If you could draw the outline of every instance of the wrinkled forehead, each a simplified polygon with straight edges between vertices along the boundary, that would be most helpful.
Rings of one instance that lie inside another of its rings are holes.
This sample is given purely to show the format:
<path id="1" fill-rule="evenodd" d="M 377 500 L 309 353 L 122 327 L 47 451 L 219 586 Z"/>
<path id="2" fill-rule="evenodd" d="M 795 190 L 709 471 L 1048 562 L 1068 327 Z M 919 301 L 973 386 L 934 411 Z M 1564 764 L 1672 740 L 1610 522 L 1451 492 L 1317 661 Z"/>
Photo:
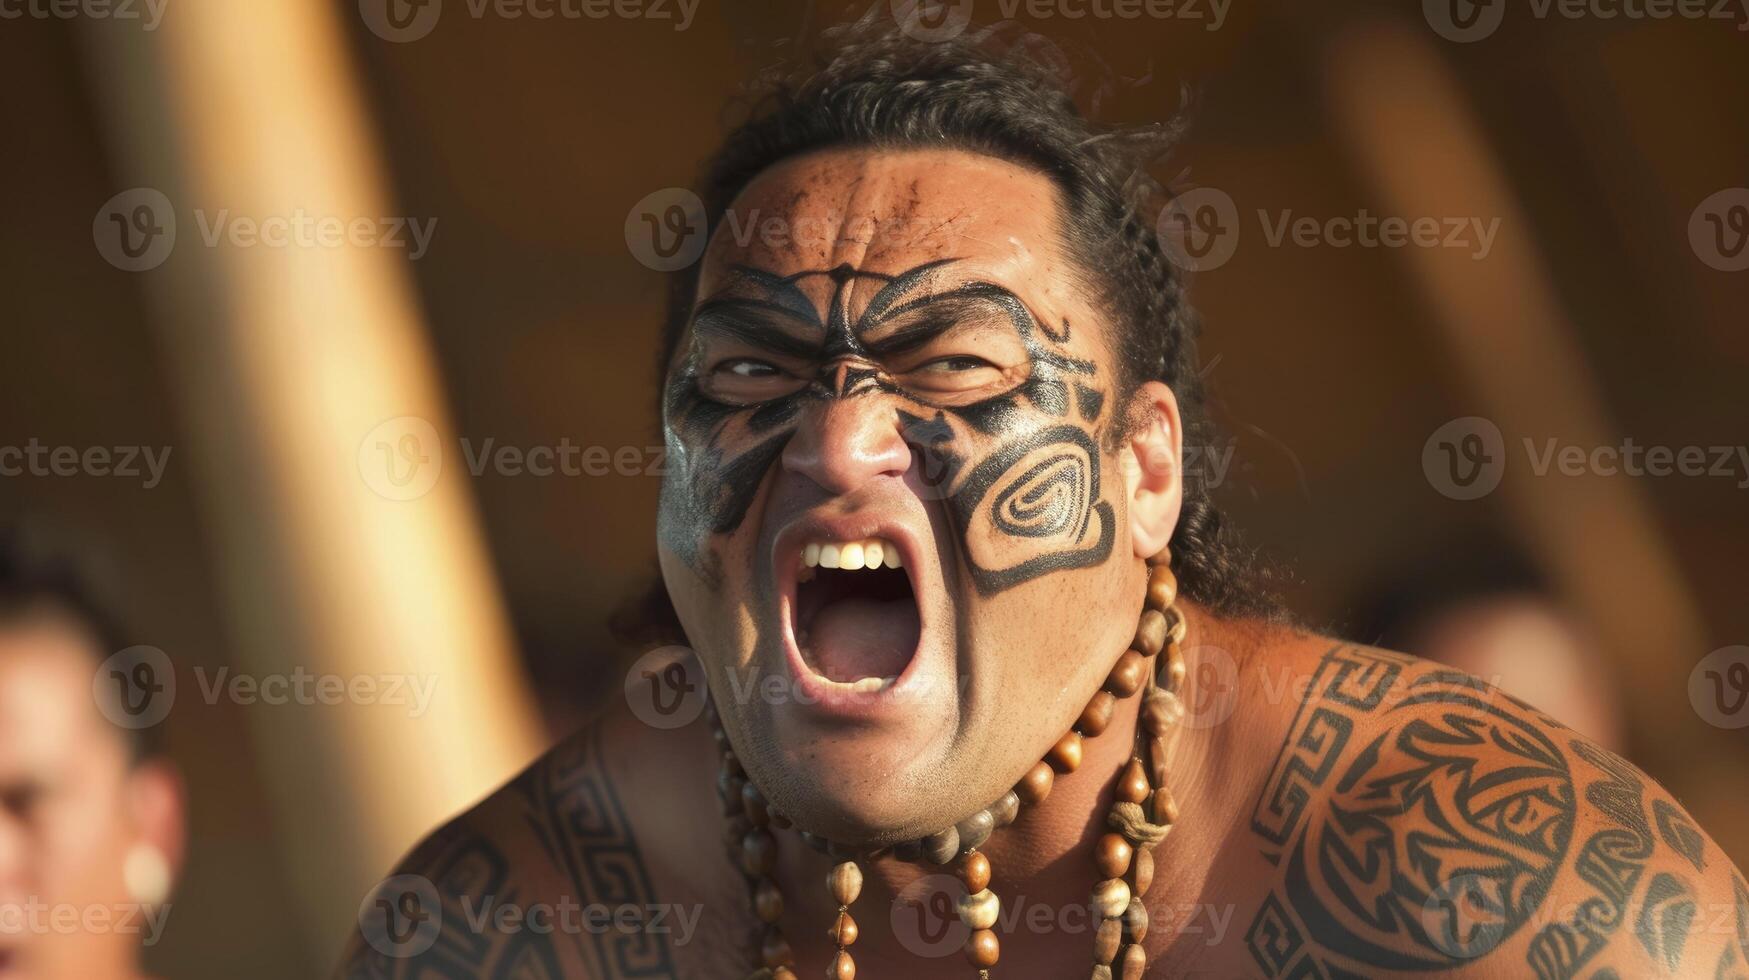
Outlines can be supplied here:
<path id="1" fill-rule="evenodd" d="M 1074 282 L 1061 234 L 1059 193 L 1051 180 L 1037 172 L 993 157 L 957 150 L 833 149 L 783 161 L 754 179 L 725 212 L 705 254 L 698 292 L 700 300 L 741 291 L 747 267 L 782 277 L 848 265 L 860 272 L 896 276 L 931 262 L 954 259 L 942 268 L 942 284 L 983 280 L 1009 289 L 1042 321 L 1087 320 L 1091 313 Z M 826 276 L 800 278 L 796 284 L 821 308 L 833 284 Z M 870 293 L 880 280 L 871 279 L 852 287 Z"/>

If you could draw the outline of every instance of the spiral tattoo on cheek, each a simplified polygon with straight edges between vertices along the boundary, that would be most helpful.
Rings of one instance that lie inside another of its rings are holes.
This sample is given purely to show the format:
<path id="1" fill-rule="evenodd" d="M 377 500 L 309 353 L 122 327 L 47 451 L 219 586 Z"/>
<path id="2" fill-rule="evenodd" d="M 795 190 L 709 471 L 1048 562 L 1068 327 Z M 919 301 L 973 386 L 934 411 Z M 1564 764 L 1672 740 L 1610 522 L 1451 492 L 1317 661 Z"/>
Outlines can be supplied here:
<path id="1" fill-rule="evenodd" d="M 894 398 L 898 424 L 924 485 L 945 503 L 963 564 L 980 594 L 991 595 L 1052 572 L 1096 565 L 1110 558 L 1115 538 L 1114 508 L 1102 495 L 1100 457 L 1106 395 L 1094 362 L 1069 355 L 1070 324 L 1053 331 L 1007 288 L 981 280 L 931 291 L 954 259 L 941 259 L 893 276 L 857 270 L 847 265 L 783 276 L 746 266 L 734 269 L 730 295 L 705 301 L 694 311 L 692 334 L 719 333 L 816 366 L 817 373 L 791 393 L 749 406 L 713 401 L 702 389 L 697 351 L 674 370 L 663 394 L 668 464 L 660 499 L 660 540 L 710 587 L 720 587 L 722 572 L 714 538 L 738 531 L 768 472 L 781 456 L 808 402 L 882 396 Z M 950 302 L 993 309 L 1018 337 L 1028 358 L 1027 378 L 1011 389 L 968 405 L 940 405 L 891 381 L 876 365 L 899 351 L 915 348 L 952 328 L 952 318 L 926 319 L 873 340 L 884 324 Z M 834 286 L 824 316 L 798 284 L 813 277 L 827 277 Z M 855 318 L 849 312 L 851 284 L 878 282 L 876 293 Z M 779 322 L 805 327 L 807 340 L 777 327 Z"/>

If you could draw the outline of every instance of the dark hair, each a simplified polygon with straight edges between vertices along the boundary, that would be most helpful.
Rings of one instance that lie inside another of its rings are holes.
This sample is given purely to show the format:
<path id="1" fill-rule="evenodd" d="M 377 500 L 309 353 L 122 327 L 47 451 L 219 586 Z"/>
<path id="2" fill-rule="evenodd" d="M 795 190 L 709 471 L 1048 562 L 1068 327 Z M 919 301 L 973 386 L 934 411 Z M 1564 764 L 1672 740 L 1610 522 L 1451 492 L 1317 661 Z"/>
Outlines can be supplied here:
<path id="1" fill-rule="evenodd" d="M 47 613 L 66 616 L 89 633 L 93 644 L 93 669 L 105 657 L 130 645 L 119 613 L 92 567 L 93 560 L 75 555 L 72 546 L 38 527 L 0 526 L 0 627 L 16 624 Z M 126 739 L 135 762 L 157 755 L 163 749 L 158 725 L 137 729 L 117 729 Z"/>
<path id="2" fill-rule="evenodd" d="M 1171 387 L 1179 401 L 1185 446 L 1214 444 L 1195 350 L 1199 324 L 1185 297 L 1185 280 L 1167 259 L 1153 225 L 1163 194 L 1146 170 L 1171 152 L 1183 131 L 1181 120 L 1132 129 L 1099 128 L 1082 114 L 1062 79 L 1041 63 L 994 51 L 995 32 L 972 33 L 941 43 L 918 42 L 893 29 L 874 34 L 866 22 L 841 31 L 813 72 L 771 72 L 753 87 L 749 117 L 730 133 L 705 169 L 700 189 L 711 233 L 715 231 L 735 197 L 762 171 L 786 159 L 833 147 L 965 149 L 1032 168 L 1053 180 L 1064 198 L 1064 235 L 1089 293 L 1101 298 L 1119 333 L 1113 345 L 1120 365 L 1120 402 L 1150 379 Z M 1224 614 L 1274 615 L 1278 609 L 1252 552 L 1242 546 L 1217 509 L 1200 473 L 1186 472 L 1182 515 L 1171 541 L 1173 565 L 1186 596 Z M 689 318 L 701 269 L 695 263 L 672 274 L 660 364 L 664 372 Z"/>

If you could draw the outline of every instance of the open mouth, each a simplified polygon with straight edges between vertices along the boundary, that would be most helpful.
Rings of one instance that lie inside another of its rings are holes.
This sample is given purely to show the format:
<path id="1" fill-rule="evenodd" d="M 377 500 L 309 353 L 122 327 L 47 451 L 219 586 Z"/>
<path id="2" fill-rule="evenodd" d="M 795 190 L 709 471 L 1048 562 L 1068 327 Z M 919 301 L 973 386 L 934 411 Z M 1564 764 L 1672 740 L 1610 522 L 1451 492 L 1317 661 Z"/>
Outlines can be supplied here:
<path id="1" fill-rule="evenodd" d="M 817 675 L 860 692 L 876 692 L 893 685 L 916 656 L 921 634 L 921 620 L 915 589 L 896 545 L 883 539 L 851 541 L 816 539 L 804 544 L 798 569 L 793 627 L 796 643 L 804 664 Z"/>

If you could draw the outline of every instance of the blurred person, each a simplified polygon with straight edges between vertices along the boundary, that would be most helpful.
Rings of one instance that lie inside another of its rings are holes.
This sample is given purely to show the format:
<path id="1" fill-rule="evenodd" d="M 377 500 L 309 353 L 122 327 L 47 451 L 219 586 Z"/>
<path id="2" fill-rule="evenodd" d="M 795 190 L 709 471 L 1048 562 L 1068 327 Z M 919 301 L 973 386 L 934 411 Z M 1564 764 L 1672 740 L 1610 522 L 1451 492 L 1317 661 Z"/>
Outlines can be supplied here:
<path id="1" fill-rule="evenodd" d="M 183 791 L 174 766 L 159 753 L 154 727 L 126 729 L 113 722 L 100 701 L 100 665 L 124 646 L 113 615 L 73 563 L 42 549 L 21 532 L 0 530 L 0 980 L 131 980 L 142 977 L 142 945 L 160 939 L 169 910 L 167 899 L 184 847 Z"/>
<path id="2" fill-rule="evenodd" d="M 645 606 L 692 649 L 639 661 L 625 698 L 484 802 L 431 835 L 365 901 L 341 977 L 871 978 L 1440 975 L 1538 977 L 1732 974 L 1749 963 L 1749 889 L 1731 863 L 1655 781 L 1536 709 L 1446 666 L 1313 634 L 1289 624 L 1183 454 L 1211 439 L 1198 380 L 1194 322 L 1138 173 L 1172 146 L 1171 128 L 1108 132 L 1081 117 L 1059 80 L 1034 64 L 993 54 L 973 34 L 935 44 L 853 31 L 802 75 L 778 81 L 708 165 L 702 189 L 710 233 L 702 259 L 675 273 L 660 365 L 660 410 L 668 450 L 656 537 L 662 582 Z M 1732 928 L 1696 927 L 1695 908 L 1724 909 Z"/>
<path id="3" fill-rule="evenodd" d="M 1356 605 L 1364 610 L 1348 634 L 1368 643 L 1400 650 L 1463 670 L 1530 703 L 1612 752 L 1623 749 L 1625 719 L 1612 669 L 1590 632 L 1550 592 L 1547 585 L 1512 547 L 1502 542 L 1491 546 L 1441 549 L 1442 559 L 1434 568 L 1409 567 L 1391 575 L 1387 584 L 1372 591 L 1373 598 Z"/>

